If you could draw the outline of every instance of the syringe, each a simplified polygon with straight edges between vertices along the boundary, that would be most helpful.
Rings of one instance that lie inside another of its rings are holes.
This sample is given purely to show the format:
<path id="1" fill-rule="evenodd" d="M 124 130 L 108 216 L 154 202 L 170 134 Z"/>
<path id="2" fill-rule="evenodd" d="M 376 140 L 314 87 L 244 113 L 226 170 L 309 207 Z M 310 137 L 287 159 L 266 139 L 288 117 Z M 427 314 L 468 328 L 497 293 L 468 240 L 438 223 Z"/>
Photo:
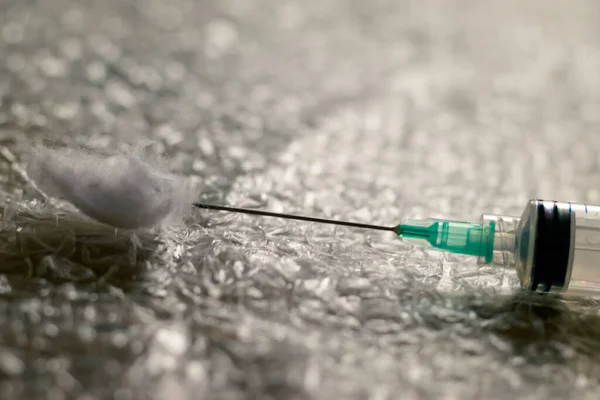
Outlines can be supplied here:
<path id="1" fill-rule="evenodd" d="M 482 214 L 479 224 L 441 219 L 409 219 L 396 226 L 383 226 L 279 213 L 250 209 L 195 203 L 200 208 L 290 219 L 394 232 L 406 242 L 448 252 L 478 257 L 478 263 L 516 268 L 522 287 L 538 292 L 565 292 L 597 296 L 600 292 L 600 206 L 554 201 L 530 200 L 520 217 Z"/>

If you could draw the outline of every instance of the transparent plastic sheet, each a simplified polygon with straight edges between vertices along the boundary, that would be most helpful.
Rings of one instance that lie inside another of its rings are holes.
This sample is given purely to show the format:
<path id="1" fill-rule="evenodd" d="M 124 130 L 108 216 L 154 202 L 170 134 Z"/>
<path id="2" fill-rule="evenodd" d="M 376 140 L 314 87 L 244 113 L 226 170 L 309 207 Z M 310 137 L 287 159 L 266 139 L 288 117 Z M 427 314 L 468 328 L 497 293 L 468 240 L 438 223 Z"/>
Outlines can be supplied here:
<path id="1" fill-rule="evenodd" d="M 7 274 L 3 280 L 1 316 L 12 321 L 2 333 L 2 368 L 14 387 L 30 384 L 29 393 L 42 393 L 43 384 L 69 391 L 107 392 L 102 385 L 108 378 L 118 396 L 160 398 L 170 395 L 182 398 L 219 393 L 215 398 L 244 398 L 250 393 L 320 398 L 322 393 L 341 391 L 345 395 L 366 391 L 375 378 L 384 392 L 404 384 L 409 397 L 442 394 L 425 384 L 430 379 L 446 382 L 444 390 L 475 393 L 455 382 L 466 371 L 476 368 L 484 375 L 494 376 L 495 387 L 481 390 L 495 391 L 506 385 L 517 387 L 548 373 L 565 383 L 579 374 L 594 376 L 598 368 L 590 356 L 600 349 L 589 333 L 599 324 L 595 312 L 572 312 L 597 303 L 577 301 L 572 309 L 556 300 L 501 293 L 502 281 L 498 271 L 480 269 L 462 259 L 410 248 L 392 238 L 341 229 L 230 215 L 210 216 L 201 213 L 184 226 L 161 231 L 120 232 L 87 219 L 63 204 L 59 207 L 28 202 L 13 204 L 6 199 L 1 244 Z M 28 377 L 38 367 L 47 381 L 37 379 L 32 387 Z M 27 357 L 30 351 L 52 353 L 35 361 Z M 406 362 L 417 367 L 409 372 L 402 372 Z M 289 208 L 300 207 L 288 200 Z M 456 369 L 457 359 L 465 364 Z"/>

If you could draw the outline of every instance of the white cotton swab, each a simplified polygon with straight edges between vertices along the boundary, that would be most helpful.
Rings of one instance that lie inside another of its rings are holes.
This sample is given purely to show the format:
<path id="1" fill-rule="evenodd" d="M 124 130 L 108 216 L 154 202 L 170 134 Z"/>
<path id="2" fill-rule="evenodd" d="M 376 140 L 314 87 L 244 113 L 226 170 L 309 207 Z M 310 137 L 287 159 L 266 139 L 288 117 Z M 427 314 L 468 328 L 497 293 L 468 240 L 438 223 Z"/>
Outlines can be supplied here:
<path id="1" fill-rule="evenodd" d="M 190 203 L 191 187 L 185 180 L 170 174 L 140 157 L 128 155 L 120 155 L 104 156 L 88 151 L 66 148 L 54 149 L 46 147 L 39 147 L 34 150 L 26 171 L 29 177 L 48 195 L 66 200 L 72 204 L 83 213 L 99 222 L 118 228 L 128 229 L 149 228 L 170 221 L 174 221 L 183 216 Z"/>

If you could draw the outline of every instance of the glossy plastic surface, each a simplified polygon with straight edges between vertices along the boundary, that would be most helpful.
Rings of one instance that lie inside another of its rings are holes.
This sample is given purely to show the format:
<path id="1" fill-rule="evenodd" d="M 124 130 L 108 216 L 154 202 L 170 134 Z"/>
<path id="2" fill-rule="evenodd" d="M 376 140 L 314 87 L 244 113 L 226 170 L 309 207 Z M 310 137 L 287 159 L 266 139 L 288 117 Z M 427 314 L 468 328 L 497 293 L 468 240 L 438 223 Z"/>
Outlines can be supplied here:
<path id="1" fill-rule="evenodd" d="M 492 256 L 494 231 L 494 221 L 485 225 L 464 222 L 433 219 L 425 219 L 423 220 L 408 220 L 404 223 L 399 225 L 397 233 L 400 236 L 407 242 L 416 244 L 458 254 L 462 254 L 482 257 L 489 262 L 492 260 Z"/>
<path id="2" fill-rule="evenodd" d="M 596 206 L 580 204 L 570 204 L 574 218 L 574 234 L 572 238 L 573 245 L 570 276 L 570 280 L 568 284 L 568 291 L 574 293 L 591 294 L 600 295 L 600 206 Z"/>

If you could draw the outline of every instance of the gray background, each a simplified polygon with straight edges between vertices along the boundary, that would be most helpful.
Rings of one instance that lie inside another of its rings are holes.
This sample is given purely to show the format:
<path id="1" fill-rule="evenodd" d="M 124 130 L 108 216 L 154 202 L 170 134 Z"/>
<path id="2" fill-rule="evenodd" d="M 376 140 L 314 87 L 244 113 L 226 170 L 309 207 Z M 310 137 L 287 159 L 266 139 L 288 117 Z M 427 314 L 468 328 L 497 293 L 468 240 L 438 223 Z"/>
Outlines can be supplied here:
<path id="1" fill-rule="evenodd" d="M 600 4 L 596 1 L 391 1 L 381 0 L 131 1 L 1 0 L 0 5 L 0 139 L 24 167 L 33 141 L 48 138 L 113 151 L 126 150 L 141 139 L 157 140 L 173 171 L 201 183 L 203 200 L 377 223 L 396 223 L 405 217 L 437 216 L 474 221 L 484 212 L 519 215 L 529 197 L 600 203 L 600 41 Z M 0 290 L 0 398 L 315 399 L 597 399 L 599 391 L 600 320 L 597 301 L 578 299 L 561 303 L 520 294 L 514 272 L 478 267 L 468 258 L 425 252 L 380 233 L 216 213 L 198 213 L 184 226 L 158 235 L 142 234 L 135 265 L 129 265 L 132 242 L 104 227 L 83 228 L 77 213 L 55 221 L 56 210 L 37 206 L 26 212 L 3 206 Z M 24 185 L 3 162 L 3 205 L 20 198 Z M 40 259 L 52 255 L 51 269 Z"/>

